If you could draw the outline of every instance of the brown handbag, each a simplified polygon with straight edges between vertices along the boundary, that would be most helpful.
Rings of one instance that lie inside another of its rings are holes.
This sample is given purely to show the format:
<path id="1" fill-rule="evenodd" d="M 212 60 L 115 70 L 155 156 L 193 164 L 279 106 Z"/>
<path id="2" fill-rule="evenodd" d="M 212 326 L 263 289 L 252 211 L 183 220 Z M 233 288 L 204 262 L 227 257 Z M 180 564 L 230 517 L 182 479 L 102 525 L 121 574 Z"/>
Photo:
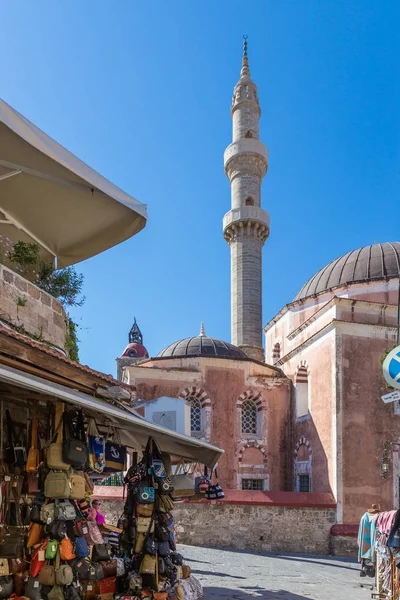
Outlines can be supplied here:
<path id="1" fill-rule="evenodd" d="M 182 579 L 186 579 L 189 578 L 191 574 L 191 570 L 190 566 L 186 565 L 182 565 Z"/>
<path id="2" fill-rule="evenodd" d="M 30 527 L 29 528 L 28 537 L 26 545 L 27 548 L 30 548 L 40 543 L 42 536 L 43 525 L 36 523 L 31 523 Z"/>
<path id="3" fill-rule="evenodd" d="M 84 600 L 94 600 L 96 597 L 99 590 L 97 581 L 81 581 L 80 584 L 81 584 L 82 596 Z"/>
<path id="4" fill-rule="evenodd" d="M 26 467 L 26 471 L 29 473 L 35 472 L 39 466 L 40 458 L 39 450 L 36 446 L 37 440 L 37 427 L 36 404 L 33 407 L 32 419 L 31 438 L 31 446 L 29 450 L 27 460 Z"/>
<path id="5" fill-rule="evenodd" d="M 56 582 L 55 581 L 55 570 L 54 566 L 48 564 L 44 564 L 40 571 L 38 578 L 39 584 L 49 586 L 54 586 Z"/>
<path id="6" fill-rule="evenodd" d="M 27 565 L 26 561 L 22 558 L 11 558 L 13 559 L 9 559 L 9 564 L 10 572 L 15 574 L 16 573 L 24 572 L 26 570 L 27 566 Z"/>
<path id="7" fill-rule="evenodd" d="M 104 578 L 115 577 L 116 577 L 117 573 L 117 561 L 115 560 L 110 560 L 108 561 L 100 561 L 101 566 L 102 565 L 104 573 Z"/>
<path id="8" fill-rule="evenodd" d="M 151 517 L 153 513 L 154 508 L 154 504 L 142 504 L 138 503 L 137 506 L 137 515 L 140 517 Z"/>
<path id="9" fill-rule="evenodd" d="M 14 591 L 17 596 L 23 596 L 25 591 L 25 582 L 29 575 L 29 571 L 25 572 L 14 573 L 13 577 L 14 581 Z"/>

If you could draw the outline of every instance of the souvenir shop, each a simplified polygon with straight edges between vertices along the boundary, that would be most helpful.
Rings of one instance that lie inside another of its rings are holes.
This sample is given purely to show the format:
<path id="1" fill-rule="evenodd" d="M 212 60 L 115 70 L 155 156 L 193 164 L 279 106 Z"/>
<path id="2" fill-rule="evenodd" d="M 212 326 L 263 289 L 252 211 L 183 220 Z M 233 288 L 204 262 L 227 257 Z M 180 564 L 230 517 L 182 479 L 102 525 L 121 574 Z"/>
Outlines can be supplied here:
<path id="1" fill-rule="evenodd" d="M 373 504 L 363 516 L 360 523 L 358 538 L 358 557 L 361 564 L 360 576 L 371 579 L 373 584 L 372 598 L 382 600 L 400 600 L 400 510 L 381 511 L 379 504 Z"/>
<path id="2" fill-rule="evenodd" d="M 0 599 L 61 600 L 123 600 L 196 600 L 203 597 L 202 586 L 176 548 L 173 511 L 175 500 L 194 493 L 193 464 L 197 470 L 197 488 L 213 497 L 223 494 L 218 486 L 210 483 L 209 473 L 215 466 L 223 451 L 207 443 L 181 435 L 148 422 L 110 393 L 111 398 L 104 400 L 104 393 L 83 393 L 77 381 L 75 388 L 4 365 L 0 365 L 0 492 Z M 124 483 L 124 501 L 117 527 L 99 519 L 91 500 L 95 482 L 120 473 Z"/>

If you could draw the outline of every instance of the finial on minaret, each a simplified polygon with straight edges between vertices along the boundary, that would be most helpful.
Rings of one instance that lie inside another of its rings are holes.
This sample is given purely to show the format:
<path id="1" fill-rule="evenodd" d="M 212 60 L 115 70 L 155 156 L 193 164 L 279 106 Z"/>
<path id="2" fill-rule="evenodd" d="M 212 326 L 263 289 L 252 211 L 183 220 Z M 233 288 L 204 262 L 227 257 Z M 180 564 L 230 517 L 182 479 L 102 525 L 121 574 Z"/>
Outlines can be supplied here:
<path id="1" fill-rule="evenodd" d="M 201 322 L 199 337 L 200 336 L 202 337 L 206 335 L 205 332 L 204 322 Z"/>
<path id="2" fill-rule="evenodd" d="M 247 48 L 248 46 L 247 41 L 248 37 L 247 35 L 243 35 L 243 53 L 242 62 L 241 77 L 250 77 L 250 74 L 248 62 L 248 55 Z"/>
<path id="3" fill-rule="evenodd" d="M 134 322 L 129 333 L 129 343 L 132 343 L 137 342 L 141 344 L 143 344 L 143 336 L 141 332 L 137 323 L 136 318 L 134 318 Z"/>

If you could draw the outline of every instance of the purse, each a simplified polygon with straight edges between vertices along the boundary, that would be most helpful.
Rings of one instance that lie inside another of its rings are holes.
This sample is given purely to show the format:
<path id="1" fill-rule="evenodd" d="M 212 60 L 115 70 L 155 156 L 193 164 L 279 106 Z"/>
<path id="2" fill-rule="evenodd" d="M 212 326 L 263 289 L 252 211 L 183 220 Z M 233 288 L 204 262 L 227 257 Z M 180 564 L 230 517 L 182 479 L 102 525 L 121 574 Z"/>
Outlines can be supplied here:
<path id="1" fill-rule="evenodd" d="M 63 521 L 55 521 L 46 527 L 46 531 L 50 538 L 55 540 L 60 541 L 68 536 L 67 522 Z"/>
<path id="2" fill-rule="evenodd" d="M 27 548 L 31 548 L 39 543 L 42 537 L 43 526 L 41 524 L 35 523 L 31 523 L 29 527 L 28 536 L 27 540 L 26 545 Z"/>
<path id="3" fill-rule="evenodd" d="M 84 498 L 85 494 L 85 478 L 80 475 L 76 473 L 72 473 L 70 476 L 70 488 L 69 499 L 80 499 Z"/>
<path id="4" fill-rule="evenodd" d="M 48 467 L 55 470 L 69 470 L 70 464 L 64 461 L 62 455 L 62 442 L 58 442 L 59 433 L 63 423 L 63 419 L 61 418 L 54 435 L 52 442 L 47 450 L 46 462 Z"/>
<path id="5" fill-rule="evenodd" d="M 101 562 L 101 566 L 102 566 L 105 578 L 114 577 L 118 576 L 117 575 L 117 561 L 115 558 L 114 560 L 110 560 L 104 561 Z M 123 571 L 122 576 L 124 573 Z"/>
<path id="6" fill-rule="evenodd" d="M 98 585 L 96 581 L 83 581 L 85 582 L 81 582 L 82 596 L 84 600 L 93 600 L 97 598 L 98 590 Z"/>
<path id="7" fill-rule="evenodd" d="M 14 558 L 8 560 L 10 573 L 16 573 L 23 572 L 27 569 L 27 564 L 25 560 L 20 558 Z"/>
<path id="8" fill-rule="evenodd" d="M 161 541 L 168 541 L 170 536 L 170 532 L 168 528 L 166 526 L 159 523 L 156 523 L 155 529 L 155 533 L 158 540 Z"/>
<path id="9" fill-rule="evenodd" d="M 95 522 L 87 521 L 86 524 L 87 532 L 84 536 L 86 541 L 88 545 L 103 544 L 104 542 L 103 538 L 101 534 L 98 526 Z"/>
<path id="10" fill-rule="evenodd" d="M 218 483 L 216 484 L 210 484 L 205 493 L 205 495 L 206 499 L 211 500 L 219 500 L 224 499 L 225 495 L 220 485 Z"/>
<path id="11" fill-rule="evenodd" d="M 39 468 L 38 470 L 26 474 L 27 484 L 27 490 L 28 494 L 35 494 L 40 491 L 40 475 Z"/>
<path id="12" fill-rule="evenodd" d="M 79 518 L 74 521 L 74 534 L 79 537 L 83 537 L 89 532 L 88 525 L 88 521 L 83 518 Z"/>
<path id="13" fill-rule="evenodd" d="M 55 581 L 56 585 L 64 586 L 65 585 L 71 585 L 73 581 L 73 571 L 70 565 L 66 564 L 60 565 L 60 552 L 58 552 L 56 558 L 54 571 L 55 575 Z"/>
<path id="14" fill-rule="evenodd" d="M 24 468 L 27 459 L 25 447 L 21 440 L 16 439 L 14 427 L 9 410 L 6 410 L 6 421 L 8 437 L 8 444 L 4 452 L 5 458 L 5 462 L 10 466 L 16 466 Z"/>
<path id="15" fill-rule="evenodd" d="M 64 500 L 56 499 L 54 509 L 54 516 L 55 520 L 62 521 L 74 521 L 76 517 L 76 510 L 73 504 L 68 500 Z"/>
<path id="16" fill-rule="evenodd" d="M 182 577 L 183 579 L 187 579 L 191 574 L 191 570 L 190 566 L 186 565 L 183 565 L 182 568 Z"/>
<path id="17" fill-rule="evenodd" d="M 116 568 L 116 574 L 119 578 L 119 576 L 123 576 L 125 573 L 125 562 L 123 558 L 117 558 L 113 560 L 115 560 Z"/>
<path id="18" fill-rule="evenodd" d="M 29 450 L 26 465 L 26 471 L 29 473 L 35 472 L 39 466 L 40 458 L 39 451 L 36 446 L 37 442 L 37 426 L 36 405 L 33 406 L 32 415 L 31 438 L 31 446 Z"/>
<path id="19" fill-rule="evenodd" d="M 159 494 L 169 494 L 173 492 L 174 490 L 174 486 L 172 478 L 173 477 L 167 476 L 157 481 L 158 490 Z"/>
<path id="20" fill-rule="evenodd" d="M 75 468 L 84 469 L 88 460 L 88 453 L 85 436 L 83 417 L 82 412 L 67 411 L 63 413 L 64 437 L 62 448 L 62 456 L 63 460 L 71 465 Z M 74 422 L 76 419 L 76 425 Z"/>
<path id="21" fill-rule="evenodd" d="M 89 581 L 91 566 L 92 566 L 90 561 L 85 559 L 76 559 L 71 561 L 71 565 L 74 572 L 77 578 L 82 581 Z"/>
<path id="22" fill-rule="evenodd" d="M 116 577 L 110 577 L 99 581 L 99 584 L 100 594 L 114 594 L 116 591 Z"/>
<path id="23" fill-rule="evenodd" d="M 24 546 L 23 533 L 22 529 L 13 529 L 6 526 L 6 532 L 4 536 L 0 540 L 0 555 L 2 558 L 15 559 L 20 558 L 21 560 L 24 556 Z"/>
<path id="24" fill-rule="evenodd" d="M 127 452 L 126 447 L 121 444 L 119 433 L 116 429 L 114 429 L 112 437 L 107 440 L 105 444 L 105 466 L 104 471 L 108 473 L 119 472 L 124 472 L 126 469 Z"/>
<path id="25" fill-rule="evenodd" d="M 138 516 L 147 517 L 151 517 L 153 513 L 154 508 L 154 504 L 153 503 L 149 504 L 142 504 L 138 503 L 137 506 L 137 514 Z"/>
<path id="26" fill-rule="evenodd" d="M 171 552 L 170 546 L 168 541 L 163 541 L 158 543 L 158 555 L 162 557 L 169 556 Z"/>
<path id="27" fill-rule="evenodd" d="M 189 473 L 183 460 L 178 465 L 177 469 L 173 477 L 173 482 L 174 490 L 171 494 L 173 498 L 187 497 L 195 495 L 195 490 L 194 477 L 193 473 Z"/>
<path id="28" fill-rule="evenodd" d="M 134 549 L 136 554 L 137 554 L 141 553 L 143 548 L 146 537 L 146 534 L 144 533 L 138 533 L 137 535 Z"/>
<path id="29" fill-rule="evenodd" d="M 155 521 L 150 518 L 146 517 L 138 517 L 137 522 L 137 529 L 138 533 L 153 533 L 154 531 L 154 522 Z"/>
<path id="30" fill-rule="evenodd" d="M 41 522 L 47 525 L 52 523 L 54 521 L 55 515 L 55 504 L 53 503 L 49 503 L 43 505 L 40 510 L 40 522 Z M 31 519 L 33 521 L 32 516 Z"/>
<path id="31" fill-rule="evenodd" d="M 154 503 L 155 495 L 155 491 L 153 487 L 144 482 L 139 484 L 138 488 L 135 494 L 138 502 L 142 504 L 150 504 Z"/>
<path id="32" fill-rule="evenodd" d="M 62 499 L 69 498 L 71 489 L 70 484 L 70 480 L 68 474 L 64 471 L 60 472 L 56 471 L 50 471 L 47 476 L 45 480 L 44 493 L 47 498 Z"/>
<path id="33" fill-rule="evenodd" d="M 47 540 L 44 540 L 41 545 L 34 549 L 31 557 L 30 572 L 33 577 L 37 577 L 39 574 L 42 568 L 45 564 L 45 552 L 47 544 Z"/>
<path id="34" fill-rule="evenodd" d="M 77 557 L 75 553 L 74 552 L 74 546 L 70 538 L 62 538 L 60 545 L 59 543 L 59 548 L 60 558 L 63 560 L 68 561 L 76 558 Z"/>
<path id="35" fill-rule="evenodd" d="M 146 539 L 144 545 L 144 551 L 145 553 L 153 556 L 157 554 L 159 543 L 149 536 L 146 536 Z"/>
<path id="36" fill-rule="evenodd" d="M 45 555 L 46 560 L 51 560 L 55 558 L 57 553 L 58 547 L 58 541 L 53 539 L 49 539 L 47 542 L 46 546 Z"/>
<path id="37" fill-rule="evenodd" d="M 159 511 L 162 513 L 170 513 L 174 506 L 174 502 L 170 496 L 171 495 L 162 495 L 160 496 L 159 497 Z"/>
<path id="38" fill-rule="evenodd" d="M 10 598 L 15 598 L 24 596 L 25 588 L 25 581 L 27 577 L 27 573 L 14 573 L 13 576 L 14 588 L 14 592 L 11 596 Z"/>
<path id="39" fill-rule="evenodd" d="M 110 559 L 111 555 L 111 547 L 107 544 L 102 543 L 104 544 L 95 544 L 93 548 L 92 556 L 92 560 L 96 562 L 104 561 L 108 561 Z"/>
<path id="40" fill-rule="evenodd" d="M 38 580 L 40 584 L 40 585 L 53 586 L 55 585 L 55 571 L 54 566 L 53 566 L 49 564 L 45 564 L 41 569 L 39 573 Z"/>
<path id="41" fill-rule="evenodd" d="M 47 596 L 48 600 L 64 600 L 64 594 L 61 586 L 57 585 L 54 585 L 50 591 Z"/>
<path id="42" fill-rule="evenodd" d="M 74 550 L 77 557 L 81 559 L 86 557 L 90 555 L 90 553 L 88 545 L 84 537 L 76 537 L 75 541 Z"/>
<path id="43" fill-rule="evenodd" d="M 0 558 L 0 577 L 6 576 L 9 575 L 10 571 L 9 570 L 9 564 L 7 559 Z"/>
<path id="44" fill-rule="evenodd" d="M 95 421 L 92 417 L 89 421 L 87 430 L 88 438 L 88 465 L 91 470 L 96 473 L 102 473 L 105 466 L 105 438 L 100 435 Z"/>
<path id="45" fill-rule="evenodd" d="M 147 574 L 154 575 L 156 572 L 156 557 L 154 556 L 145 554 L 140 565 L 140 574 Z"/>
<path id="46" fill-rule="evenodd" d="M 6 576 L 4 576 L 0 577 L 0 598 L 2 599 L 9 598 L 13 591 L 14 587 L 13 577 L 10 575 Z"/>
<path id="47" fill-rule="evenodd" d="M 104 572 L 101 564 L 99 563 L 91 563 L 89 574 L 89 580 L 94 580 L 98 581 L 102 579 L 104 579 Z"/>

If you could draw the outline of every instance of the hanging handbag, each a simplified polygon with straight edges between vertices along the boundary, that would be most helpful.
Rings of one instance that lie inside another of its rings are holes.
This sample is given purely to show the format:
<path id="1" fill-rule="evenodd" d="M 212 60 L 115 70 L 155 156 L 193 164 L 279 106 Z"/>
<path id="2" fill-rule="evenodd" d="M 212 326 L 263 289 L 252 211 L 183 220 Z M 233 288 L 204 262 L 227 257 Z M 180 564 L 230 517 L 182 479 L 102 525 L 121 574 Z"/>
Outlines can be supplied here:
<path id="1" fill-rule="evenodd" d="M 59 436 L 63 422 L 63 418 L 61 417 L 54 435 L 52 442 L 49 446 L 47 450 L 46 461 L 47 465 L 50 469 L 59 470 L 69 470 L 70 464 L 63 460 L 62 453 L 63 446 L 61 441 L 59 441 Z"/>
<path id="2" fill-rule="evenodd" d="M 73 573 L 72 569 L 70 565 L 66 564 L 60 565 L 60 552 L 58 552 L 56 558 L 54 571 L 55 575 L 55 581 L 56 585 L 64 586 L 65 585 L 71 585 L 73 581 Z"/>
<path id="3" fill-rule="evenodd" d="M 68 561 L 76 558 L 77 557 L 75 553 L 74 552 L 74 546 L 70 538 L 67 537 L 62 539 L 59 545 L 59 550 L 60 558 L 63 560 Z"/>
<path id="4" fill-rule="evenodd" d="M 39 466 L 40 458 L 39 451 L 36 445 L 37 443 L 37 426 L 36 405 L 34 405 L 32 411 L 31 439 L 31 446 L 29 450 L 26 465 L 26 471 L 29 473 L 35 472 Z"/>
<path id="5" fill-rule="evenodd" d="M 42 596 L 41 589 L 42 587 L 38 580 L 38 579 L 39 578 L 30 576 L 28 579 L 25 590 L 25 595 L 32 600 L 42 600 Z"/>
<path id="6" fill-rule="evenodd" d="M 16 439 L 14 426 L 9 410 L 6 410 L 6 421 L 8 437 L 8 444 L 5 450 L 5 460 L 8 465 L 11 466 L 25 467 L 26 461 L 27 459 L 25 446 L 21 440 Z"/>
<path id="7" fill-rule="evenodd" d="M 54 585 L 50 591 L 47 596 L 48 600 L 64 600 L 64 595 L 62 587 L 58 585 Z"/>
<path id="8" fill-rule="evenodd" d="M 64 596 L 66 600 L 81 600 L 81 597 L 78 592 L 76 588 L 72 586 L 67 586 L 64 590 Z"/>
<path id="9" fill-rule="evenodd" d="M 26 545 L 27 548 L 31 548 L 39 543 L 42 537 L 43 527 L 41 524 L 35 523 L 31 523 L 29 527 L 28 536 L 27 540 Z"/>
<path id="10" fill-rule="evenodd" d="M 105 465 L 105 438 L 100 435 L 95 421 L 92 417 L 89 421 L 87 430 L 88 444 L 88 465 L 91 470 L 96 473 L 102 473 Z"/>
<path id="11" fill-rule="evenodd" d="M 135 495 L 138 502 L 142 504 L 150 504 L 154 503 L 155 495 L 154 487 L 144 482 L 139 484 L 138 488 Z"/>
<path id="12" fill-rule="evenodd" d="M 30 572 L 33 577 L 37 577 L 39 574 L 42 568 L 45 564 L 45 552 L 47 544 L 47 540 L 44 540 L 38 547 L 33 550 L 31 558 L 30 568 Z"/>
<path id="13" fill-rule="evenodd" d="M 150 533 L 153 533 L 154 529 L 154 522 L 151 518 L 145 517 L 139 517 L 137 520 L 137 529 L 138 533 L 148 533 L 150 528 Z"/>
<path id="14" fill-rule="evenodd" d="M 76 559 L 71 562 L 71 566 L 77 578 L 81 581 L 88 581 L 90 573 L 91 565 L 91 561 L 84 559 Z"/>
<path id="15" fill-rule="evenodd" d="M 6 526 L 5 529 L 5 533 L 0 539 L 0 555 L 2 558 L 15 559 L 24 557 L 24 548 L 23 529 L 18 528 L 13 528 Z"/>
<path id="16" fill-rule="evenodd" d="M 92 555 L 92 559 L 94 562 L 107 561 L 110 559 L 111 555 L 111 547 L 107 544 L 101 543 L 103 544 L 95 544 L 93 548 Z"/>
<path id="17" fill-rule="evenodd" d="M 81 584 L 82 598 L 85 600 L 96 600 L 99 589 L 98 591 L 98 585 L 96 581 L 83 581 L 79 583 Z"/>
<path id="18" fill-rule="evenodd" d="M 194 477 L 193 473 L 189 473 L 184 461 L 181 461 L 178 466 L 176 471 L 173 477 L 173 482 L 174 490 L 171 494 L 173 498 L 186 497 L 195 495 L 194 482 Z"/>
<path id="19" fill-rule="evenodd" d="M 112 560 L 109 560 L 100 562 L 103 569 L 104 575 L 105 578 L 114 577 L 118 576 L 117 575 L 117 561 L 116 559 Z"/>
<path id="20" fill-rule="evenodd" d="M 115 562 L 116 566 L 116 576 L 118 576 L 119 577 L 124 575 L 125 573 L 125 562 L 123 558 L 117 558 L 112 561 L 113 562 Z"/>
<path id="21" fill-rule="evenodd" d="M 168 541 L 162 541 L 164 542 L 159 542 L 158 547 L 158 555 L 162 557 L 168 556 L 171 554 L 171 550 Z"/>
<path id="22" fill-rule="evenodd" d="M 210 484 L 205 494 L 206 499 L 211 500 L 219 500 L 224 499 L 225 495 L 220 485 L 218 483 L 216 484 Z"/>
<path id="23" fill-rule="evenodd" d="M 88 521 L 84 518 L 77 518 L 74 522 L 74 534 L 79 537 L 83 537 L 88 534 L 89 531 L 88 526 Z"/>
<path id="24" fill-rule="evenodd" d="M 88 545 L 84 537 L 76 537 L 75 540 L 74 550 L 77 557 L 81 559 L 86 557 L 90 555 L 90 553 Z"/>
<path id="25" fill-rule="evenodd" d="M 55 521 L 46 527 L 46 532 L 50 538 L 59 541 L 63 539 L 68 536 L 67 522 L 63 521 Z"/>
<path id="26" fill-rule="evenodd" d="M 6 559 L 0 558 L 0 577 L 6 576 L 10 574 L 8 560 Z"/>
<path id="27" fill-rule="evenodd" d="M 17 599 L 23 597 L 25 592 L 25 581 L 27 578 L 27 574 L 25 573 L 14 573 L 13 575 L 14 589 L 14 593 L 10 596 L 11 600 L 12 598 Z"/>
<path id="28" fill-rule="evenodd" d="M 126 447 L 121 444 L 120 436 L 118 431 L 114 429 L 111 436 L 108 437 L 105 446 L 105 466 L 104 471 L 108 473 L 118 472 L 122 472 L 126 470 L 126 466 L 127 452 Z"/>
<path id="29" fill-rule="evenodd" d="M 50 586 L 54 586 L 55 584 L 55 571 L 54 566 L 53 566 L 49 564 L 45 564 L 40 571 L 38 576 L 38 580 L 40 584 L 41 585 Z"/>
<path id="30" fill-rule="evenodd" d="M 162 541 L 167 541 L 169 540 L 170 532 L 168 528 L 160 523 L 156 523 L 155 528 L 155 533 L 157 540 Z"/>
<path id="31" fill-rule="evenodd" d="M 35 504 L 33 504 L 31 508 L 29 516 L 29 520 L 34 523 L 43 524 L 45 524 L 44 523 L 41 518 L 41 509 L 39 505 Z"/>
<path id="32" fill-rule="evenodd" d="M 116 591 L 116 577 L 110 577 L 99 581 L 99 584 L 100 594 L 114 594 Z"/>
<path id="33" fill-rule="evenodd" d="M 149 504 L 142 504 L 138 503 L 137 506 L 137 515 L 143 517 L 151 517 L 153 513 L 154 509 L 154 505 L 153 503 Z"/>
<path id="34" fill-rule="evenodd" d="M 134 549 L 135 553 L 137 554 L 141 553 L 143 548 L 146 537 L 146 534 L 144 533 L 138 533 L 136 537 L 136 539 Z"/>
<path id="35" fill-rule="evenodd" d="M 8 597 L 12 594 L 14 587 L 13 578 L 10 574 L 9 576 L 6 576 L 0 577 L 0 599 L 10 598 Z"/>
<path id="36" fill-rule="evenodd" d="M 151 537 L 147 537 L 144 544 L 144 548 L 143 549 L 146 554 L 155 555 L 157 554 L 159 543 L 156 541 Z"/>
<path id="37" fill-rule="evenodd" d="M 105 543 L 99 529 L 98 525 L 94 522 L 90 521 L 87 521 L 86 524 L 87 532 L 84 536 L 86 540 L 86 542 L 90 545 L 101 544 Z"/>
<path id="38" fill-rule="evenodd" d="M 19 558 L 8 559 L 10 573 L 24 572 L 27 568 L 27 563 L 25 559 Z"/>
<path id="39" fill-rule="evenodd" d="M 148 574 L 152 575 L 156 573 L 156 557 L 154 556 L 145 554 L 140 565 L 140 574 Z"/>
<path id="40" fill-rule="evenodd" d="M 62 521 L 74 521 L 76 517 L 76 510 L 74 505 L 68 500 L 64 500 L 56 499 L 54 509 L 54 516 L 55 520 Z"/>
<path id="41" fill-rule="evenodd" d="M 49 539 L 46 546 L 45 555 L 46 560 L 51 560 L 55 558 L 57 553 L 58 545 L 58 541 L 53 539 Z"/>
<path id="42" fill-rule="evenodd" d="M 56 471 L 50 471 L 47 476 L 45 480 L 44 493 L 47 498 L 62 499 L 69 498 L 71 489 L 70 484 L 70 480 L 68 474 L 64 471 L 60 472 Z"/>
<path id="43" fill-rule="evenodd" d="M 99 563 L 91 563 L 91 565 L 89 573 L 89 580 L 94 580 L 98 581 L 102 579 L 104 579 L 104 572 L 101 564 Z"/>
<path id="44" fill-rule="evenodd" d="M 78 500 L 84 498 L 85 494 L 85 481 L 84 477 L 76 473 L 72 472 L 70 476 L 70 489 L 69 498 Z"/>
<path id="45" fill-rule="evenodd" d="M 173 492 L 174 490 L 174 486 L 172 477 L 168 476 L 165 477 L 157 481 L 157 485 L 158 493 L 162 495 L 169 494 Z"/>
<path id="46" fill-rule="evenodd" d="M 174 506 L 174 502 L 170 496 L 171 495 L 162 495 L 160 496 L 159 497 L 159 511 L 162 513 L 170 513 Z"/>
<path id="47" fill-rule="evenodd" d="M 49 503 L 43 505 L 40 510 L 40 522 L 46 525 L 47 525 L 51 524 L 54 520 L 55 516 L 55 503 Z M 31 518 L 32 522 L 37 522 L 35 521 Z"/>
<path id="48" fill-rule="evenodd" d="M 77 414 L 73 411 L 67 411 L 63 413 L 64 437 L 62 455 L 63 460 L 67 463 L 78 469 L 84 469 L 87 463 L 88 457 L 88 451 L 87 449 L 84 428 L 83 416 L 80 410 Z"/>

